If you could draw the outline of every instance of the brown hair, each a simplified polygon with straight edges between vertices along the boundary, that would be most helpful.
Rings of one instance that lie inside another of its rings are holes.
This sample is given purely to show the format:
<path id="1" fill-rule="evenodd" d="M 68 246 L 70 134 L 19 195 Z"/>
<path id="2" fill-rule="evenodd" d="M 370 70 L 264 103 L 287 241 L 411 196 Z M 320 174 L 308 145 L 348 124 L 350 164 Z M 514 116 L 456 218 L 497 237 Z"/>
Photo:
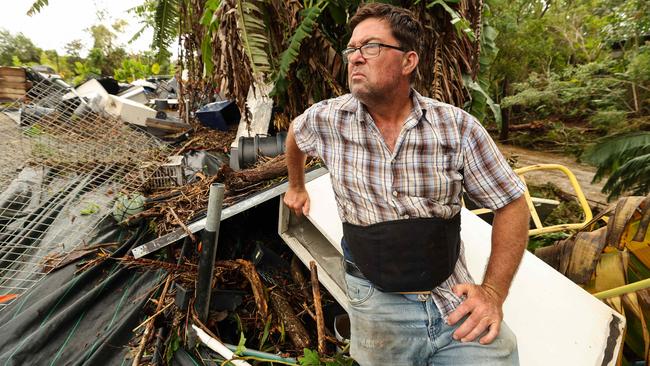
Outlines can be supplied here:
<path id="1" fill-rule="evenodd" d="M 392 34 L 406 51 L 411 51 L 420 52 L 420 37 L 422 33 L 422 26 L 416 19 L 412 12 L 406 9 L 388 4 L 380 3 L 368 3 L 360 6 L 355 14 L 351 19 L 349 23 L 350 30 L 353 31 L 358 24 L 367 19 L 373 18 L 384 20 L 389 23 Z"/>

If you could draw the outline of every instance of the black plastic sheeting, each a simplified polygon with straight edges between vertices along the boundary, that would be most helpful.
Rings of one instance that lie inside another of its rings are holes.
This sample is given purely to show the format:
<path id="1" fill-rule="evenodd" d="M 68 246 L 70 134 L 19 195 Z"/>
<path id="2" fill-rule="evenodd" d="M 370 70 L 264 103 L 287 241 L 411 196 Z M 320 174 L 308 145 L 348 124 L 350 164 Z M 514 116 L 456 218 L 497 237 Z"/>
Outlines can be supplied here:
<path id="1" fill-rule="evenodd" d="M 43 168 L 25 167 L 0 195 L 0 273 L 24 273 L 25 276 L 3 277 L 1 284 L 4 292 L 38 281 L 13 301 L 0 309 L 0 365 L 116 365 L 129 364 L 130 352 L 129 343 L 135 335 L 132 330 L 148 317 L 143 309 L 148 299 L 165 277 L 165 271 L 127 268 L 119 261 L 107 259 L 77 274 L 79 261 L 73 262 L 44 276 L 40 275 L 43 263 L 28 258 L 46 258 L 59 252 L 65 253 L 102 243 L 114 243 L 112 257 L 118 258 L 126 255 L 131 248 L 154 238 L 144 225 L 138 228 L 120 228 L 107 210 L 115 196 L 116 186 L 103 178 L 101 167 L 96 174 L 61 176 Z M 90 215 L 80 213 L 90 203 L 95 204 L 99 211 Z M 74 243 L 84 243 L 81 248 L 73 248 Z"/>
<path id="2" fill-rule="evenodd" d="M 165 271 L 145 271 L 126 267 L 119 262 L 108 259 L 82 273 L 75 275 L 78 266 L 72 263 L 50 274 L 0 313 L 0 365 L 117 365 L 128 364 L 132 355 L 128 346 L 134 335 L 132 330 L 147 318 L 142 309 L 153 291 L 164 279 Z M 134 246 L 147 239 L 144 227 L 130 234 L 116 227 L 108 220 L 108 227 L 100 231 L 93 242 L 100 243 L 122 240 L 122 244 L 111 257 L 122 257 Z"/>

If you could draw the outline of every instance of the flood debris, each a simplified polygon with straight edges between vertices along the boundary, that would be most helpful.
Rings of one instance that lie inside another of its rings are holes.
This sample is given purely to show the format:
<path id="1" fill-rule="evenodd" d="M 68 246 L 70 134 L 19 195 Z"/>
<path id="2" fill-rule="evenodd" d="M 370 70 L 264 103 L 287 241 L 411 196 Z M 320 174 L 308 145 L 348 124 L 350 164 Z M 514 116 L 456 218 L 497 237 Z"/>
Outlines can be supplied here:
<path id="1" fill-rule="evenodd" d="M 77 315 L 86 328 L 79 337 L 71 335 L 67 341 L 86 346 L 61 352 L 64 363 L 79 357 L 101 359 L 107 348 L 87 344 L 89 331 L 97 331 L 97 339 L 111 339 L 111 347 L 122 350 L 110 357 L 124 357 L 131 365 L 169 364 L 175 359 L 193 360 L 207 364 L 233 359 L 232 363 L 278 362 L 293 364 L 314 346 L 323 355 L 334 355 L 340 343 L 332 335 L 333 317 L 343 311 L 327 292 L 320 289 L 315 268 L 309 281 L 304 268 L 277 236 L 277 193 L 251 204 L 245 218 L 232 217 L 218 238 L 221 242 L 207 262 L 211 270 L 206 282 L 199 287 L 199 257 L 208 247 L 207 236 L 189 227 L 207 214 L 209 187 L 218 183 L 224 186 L 222 208 L 226 208 L 285 183 L 287 171 L 283 153 L 284 133 L 266 138 L 241 136 L 242 153 L 254 158 L 233 170 L 229 162 L 241 115 L 233 102 L 207 108 L 209 118 L 222 115 L 217 130 L 199 124 L 200 113 L 183 116 L 178 113 L 177 84 L 173 81 L 150 81 L 114 86 L 92 79 L 76 88 L 40 84 L 31 87 L 19 109 L 22 123 L 13 125 L 27 150 L 20 175 L 12 174 L 0 176 L 2 202 L 0 216 L 0 242 L 20 245 L 0 250 L 0 273 L 26 268 L 34 271 L 33 275 L 0 282 L 0 286 L 30 283 L 34 286 L 0 297 L 0 317 L 5 306 L 46 323 L 60 318 L 49 318 L 38 302 L 19 302 L 42 290 L 41 281 L 62 291 L 51 291 L 53 305 L 60 302 L 54 296 L 73 296 L 51 311 Z M 133 258 L 129 249 L 179 229 L 188 236 L 143 258 Z M 99 320 L 95 330 L 84 320 L 86 312 L 115 305 L 115 315 Z M 83 291 L 66 292 L 66 288 L 76 288 L 78 279 L 88 279 L 99 292 L 88 298 Z M 32 330 L 17 323 L 22 317 L 11 317 L 3 327 L 10 327 L 17 337 L 28 336 Z M 253 213 L 274 197 L 275 207 L 263 219 Z M 200 298 L 207 295 L 209 306 L 196 310 Z M 100 293 L 105 285 L 115 296 L 108 300 Z M 270 114 L 269 106 L 263 103 L 258 119 Z M 219 342 L 219 354 L 200 344 L 211 344 Z M 38 254 L 26 267 L 20 263 Z M 37 353 L 20 359 L 27 363 Z M 120 331 L 110 330 L 117 321 Z M 72 303 L 85 304 L 69 310 Z M 0 348 L 16 346 L 0 343 Z M 319 163 L 310 160 L 310 168 Z"/>

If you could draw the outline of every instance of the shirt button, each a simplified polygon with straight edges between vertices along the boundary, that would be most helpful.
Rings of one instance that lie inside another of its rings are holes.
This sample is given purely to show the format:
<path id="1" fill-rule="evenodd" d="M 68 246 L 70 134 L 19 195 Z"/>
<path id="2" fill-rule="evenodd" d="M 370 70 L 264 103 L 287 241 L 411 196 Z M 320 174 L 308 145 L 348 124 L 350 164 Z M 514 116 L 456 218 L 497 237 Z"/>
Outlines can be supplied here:
<path id="1" fill-rule="evenodd" d="M 397 197 L 398 196 L 398 192 L 397 191 L 393 191 L 392 194 L 393 196 Z"/>
<path id="2" fill-rule="evenodd" d="M 406 215 L 403 215 L 402 218 L 407 219 L 411 218 L 410 217 L 407 213 Z"/>

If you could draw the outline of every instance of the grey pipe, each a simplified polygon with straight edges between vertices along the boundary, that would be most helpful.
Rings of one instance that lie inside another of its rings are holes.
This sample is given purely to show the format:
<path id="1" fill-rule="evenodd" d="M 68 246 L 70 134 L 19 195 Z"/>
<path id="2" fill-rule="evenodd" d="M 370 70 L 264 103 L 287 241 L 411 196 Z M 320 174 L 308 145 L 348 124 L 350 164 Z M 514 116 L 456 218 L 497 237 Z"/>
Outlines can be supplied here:
<path id="1" fill-rule="evenodd" d="M 196 290 L 196 299 L 195 306 L 199 319 L 205 324 L 208 318 L 212 279 L 214 270 L 214 263 L 216 256 L 219 229 L 221 220 L 221 214 L 225 188 L 223 184 L 219 183 L 214 183 L 210 188 L 206 222 L 202 237 L 202 243 L 199 261 L 198 276 Z"/>

